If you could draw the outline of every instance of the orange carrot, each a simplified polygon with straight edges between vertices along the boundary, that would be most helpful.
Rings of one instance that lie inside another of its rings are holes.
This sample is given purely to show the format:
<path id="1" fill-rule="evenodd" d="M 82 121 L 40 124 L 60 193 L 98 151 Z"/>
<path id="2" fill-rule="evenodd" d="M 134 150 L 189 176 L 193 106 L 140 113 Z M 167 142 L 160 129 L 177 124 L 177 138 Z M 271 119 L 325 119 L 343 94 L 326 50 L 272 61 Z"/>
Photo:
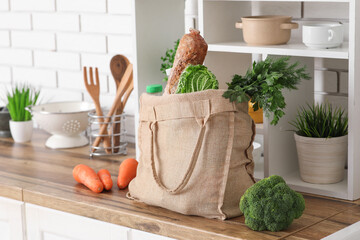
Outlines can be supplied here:
<path id="1" fill-rule="evenodd" d="M 102 169 L 100 170 L 99 170 L 97 174 L 104 187 L 106 190 L 110 190 L 112 188 L 113 184 L 113 183 L 110 172 L 106 169 Z"/>
<path id="2" fill-rule="evenodd" d="M 119 173 L 117 181 L 117 184 L 120 189 L 122 189 L 126 188 L 132 179 L 136 177 L 136 172 L 138 164 L 138 163 L 135 159 L 131 158 L 124 160 L 120 165 L 119 169 Z"/>
<path id="3" fill-rule="evenodd" d="M 87 187 L 94 192 L 99 193 L 103 191 L 103 185 L 95 171 L 91 168 L 90 167 L 83 164 L 78 164 L 80 165 L 75 166 L 73 170 L 73 176 L 76 181 L 83 184 Z"/>

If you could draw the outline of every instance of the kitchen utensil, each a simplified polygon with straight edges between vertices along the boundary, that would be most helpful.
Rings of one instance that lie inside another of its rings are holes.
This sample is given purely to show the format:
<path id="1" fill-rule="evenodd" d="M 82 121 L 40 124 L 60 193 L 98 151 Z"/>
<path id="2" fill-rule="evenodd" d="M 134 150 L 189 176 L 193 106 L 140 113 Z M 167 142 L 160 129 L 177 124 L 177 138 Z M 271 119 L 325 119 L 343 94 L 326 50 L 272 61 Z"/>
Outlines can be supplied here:
<path id="1" fill-rule="evenodd" d="M 55 149 L 60 148 L 71 148 L 83 146 L 88 144 L 88 140 L 85 136 L 79 135 L 84 131 L 85 131 L 88 125 L 88 112 L 95 109 L 95 104 L 84 102 L 58 102 L 56 103 L 52 103 L 26 107 L 26 109 L 32 113 L 34 119 L 40 127 L 53 135 L 44 143 L 47 147 Z"/>
<path id="2" fill-rule="evenodd" d="M 4 138 L 11 137 L 10 129 L 9 126 L 9 122 L 11 119 L 11 117 L 9 113 L 6 108 L 7 107 L 0 107 L 0 137 Z"/>
<path id="3" fill-rule="evenodd" d="M 303 25 L 303 43 L 307 46 L 311 48 L 318 48 L 322 49 L 339 47 L 343 43 L 344 35 L 344 28 L 343 24 L 339 23 L 316 23 L 312 24 L 307 24 Z"/>
<path id="4" fill-rule="evenodd" d="M 97 115 L 99 116 L 103 116 L 103 115 L 99 100 L 100 90 L 100 85 L 98 72 L 98 68 L 95 68 L 95 72 L 96 84 L 94 84 L 93 74 L 92 67 L 89 68 L 90 82 L 91 83 L 88 82 L 87 73 L 87 68 L 85 67 L 83 68 L 84 80 L 85 86 L 95 105 Z M 111 153 L 111 145 L 109 137 L 105 136 L 103 137 L 102 137 L 104 141 L 104 146 L 105 150 L 107 153 Z M 99 118 L 99 120 L 104 120 L 101 118 Z"/>
<path id="5" fill-rule="evenodd" d="M 111 60 L 110 65 L 110 69 L 116 84 L 116 89 L 118 89 L 119 85 L 129 63 L 130 63 L 128 59 L 125 56 L 121 55 L 115 55 Z M 111 133 L 119 133 L 121 128 L 120 123 L 115 123 L 115 124 L 110 127 L 109 131 L 109 135 L 111 135 Z M 113 136 L 114 145 L 118 146 L 120 141 L 119 136 Z M 121 114 L 123 112 L 120 112 L 119 108 L 118 108 L 115 113 L 117 115 Z M 120 120 L 119 119 L 115 119 L 116 122 Z M 119 149 L 113 149 L 116 151 Z"/>
<path id="6" fill-rule="evenodd" d="M 234 27 L 238 28 L 243 29 L 243 35 L 244 41 L 250 45 L 271 45 L 286 44 L 290 40 L 291 34 L 291 29 L 298 29 L 298 24 L 293 22 L 291 16 L 265 15 L 263 16 L 252 16 L 242 17 L 242 22 L 237 22 Z"/>
<path id="7" fill-rule="evenodd" d="M 132 78 L 131 77 L 130 82 L 127 88 L 122 101 L 120 107 L 118 108 L 120 113 L 123 113 L 124 109 L 130 95 L 134 88 L 134 83 Z"/>
<path id="8" fill-rule="evenodd" d="M 108 123 L 110 120 L 111 116 L 115 113 L 116 109 L 120 106 L 122 97 L 124 94 L 128 86 L 132 80 L 131 76 L 132 76 L 133 69 L 133 65 L 130 63 L 127 67 L 127 68 L 124 75 L 123 76 L 118 89 L 117 90 L 116 96 L 113 104 L 108 114 L 108 118 L 105 119 L 104 123 Z M 100 128 L 99 135 L 103 135 L 106 133 L 107 129 L 107 124 L 105 124 Z M 100 143 L 101 137 L 97 137 L 93 143 L 93 147 L 97 147 Z"/>
<path id="9" fill-rule="evenodd" d="M 89 116 L 88 121 L 89 122 L 88 131 L 87 131 L 90 143 L 90 157 L 96 156 L 115 155 L 123 154 L 127 153 L 126 131 L 125 126 L 126 117 L 125 113 L 117 115 L 115 114 L 110 118 L 109 125 L 111 126 L 118 123 L 121 128 L 118 133 L 110 132 L 108 136 L 111 137 L 115 137 L 119 138 L 119 142 L 116 146 L 114 141 L 112 141 L 111 148 L 111 154 L 107 153 L 104 148 L 100 146 L 98 147 L 92 147 L 95 140 L 99 135 L 99 130 L 105 118 L 109 118 L 106 116 L 97 116 L 96 111 L 92 111 L 87 115 Z M 107 114 L 106 110 L 103 111 L 104 115 L 108 115 Z"/>

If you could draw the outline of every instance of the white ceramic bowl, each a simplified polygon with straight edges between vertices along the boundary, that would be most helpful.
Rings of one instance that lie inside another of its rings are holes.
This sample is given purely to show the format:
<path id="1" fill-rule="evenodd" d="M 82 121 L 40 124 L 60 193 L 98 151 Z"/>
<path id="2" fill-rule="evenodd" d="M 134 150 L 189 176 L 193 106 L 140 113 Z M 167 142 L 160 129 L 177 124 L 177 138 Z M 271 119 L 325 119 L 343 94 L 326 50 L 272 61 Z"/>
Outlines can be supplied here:
<path id="1" fill-rule="evenodd" d="M 27 107 L 32 114 L 34 119 L 41 128 L 53 135 L 46 141 L 45 145 L 50 148 L 56 149 L 61 148 L 71 148 L 83 146 L 88 144 L 88 139 L 80 134 L 85 131 L 88 125 L 88 112 L 95 109 L 94 104 L 85 102 L 59 102 Z"/>
<path id="2" fill-rule="evenodd" d="M 343 24 L 337 23 L 315 23 L 311 24 L 307 24 L 303 25 L 303 43 L 307 46 L 311 48 L 315 48 L 322 49 L 339 47 L 343 43 L 344 35 L 344 28 Z"/>

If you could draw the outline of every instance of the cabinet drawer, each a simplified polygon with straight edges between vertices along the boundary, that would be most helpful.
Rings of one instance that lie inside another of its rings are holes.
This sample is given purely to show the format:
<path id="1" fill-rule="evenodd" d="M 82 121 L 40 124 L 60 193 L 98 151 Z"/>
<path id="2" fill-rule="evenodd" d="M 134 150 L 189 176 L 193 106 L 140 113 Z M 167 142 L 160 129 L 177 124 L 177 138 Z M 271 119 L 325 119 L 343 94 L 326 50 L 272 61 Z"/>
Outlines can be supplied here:
<path id="1" fill-rule="evenodd" d="M 36 240 L 40 239 L 47 240 L 100 240 L 98 239 L 107 240 L 128 240 L 128 228 L 109 223 L 80 216 L 35 205 L 26 203 L 25 205 L 26 213 L 27 230 L 28 240 Z"/>
<path id="2" fill-rule="evenodd" d="M 24 240 L 24 234 L 23 213 L 24 203 L 19 201 L 14 200 L 2 197 L 0 197 L 0 240 Z"/>

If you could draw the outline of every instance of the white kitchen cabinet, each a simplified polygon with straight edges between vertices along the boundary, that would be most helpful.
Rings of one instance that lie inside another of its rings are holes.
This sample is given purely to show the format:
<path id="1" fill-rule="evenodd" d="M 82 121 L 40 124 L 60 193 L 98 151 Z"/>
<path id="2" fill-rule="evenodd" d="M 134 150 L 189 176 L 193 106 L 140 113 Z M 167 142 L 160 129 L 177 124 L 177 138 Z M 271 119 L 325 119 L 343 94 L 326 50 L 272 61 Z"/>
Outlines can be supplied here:
<path id="1" fill-rule="evenodd" d="M 25 238 L 24 223 L 23 215 L 24 209 L 24 203 L 22 202 L 6 198 L 0 197 L 0 240 L 24 240 Z"/>
<path id="2" fill-rule="evenodd" d="M 175 240 L 175 239 L 163 236 L 153 234 L 142 231 L 137 230 L 133 229 L 132 229 L 129 236 L 129 240 Z"/>
<path id="3" fill-rule="evenodd" d="M 26 203 L 25 206 L 26 214 L 26 218 L 27 240 L 101 240 L 128 240 L 129 228 L 124 227 L 80 216 L 31 204 Z"/>

